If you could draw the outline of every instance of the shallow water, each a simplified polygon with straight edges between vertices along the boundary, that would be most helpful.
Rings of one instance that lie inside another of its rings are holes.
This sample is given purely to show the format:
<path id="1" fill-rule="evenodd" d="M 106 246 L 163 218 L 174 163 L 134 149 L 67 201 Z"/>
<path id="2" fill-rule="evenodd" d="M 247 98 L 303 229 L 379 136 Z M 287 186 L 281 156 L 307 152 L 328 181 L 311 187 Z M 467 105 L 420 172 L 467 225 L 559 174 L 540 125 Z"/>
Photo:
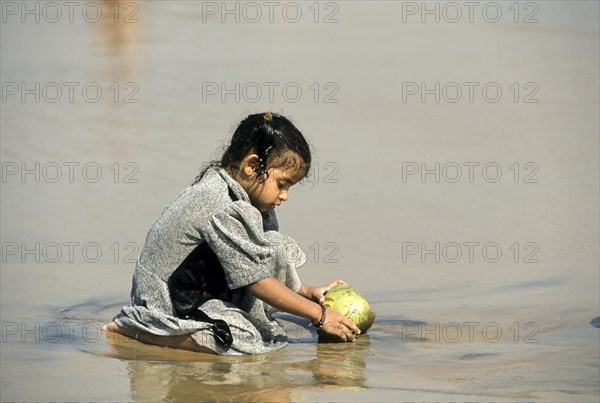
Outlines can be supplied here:
<path id="1" fill-rule="evenodd" d="M 600 388 L 598 185 L 599 27 L 597 2 L 521 2 L 517 22 L 513 2 L 498 2 L 503 17 L 496 23 L 488 22 L 477 9 L 472 24 L 462 2 L 463 18 L 453 24 L 451 10 L 439 2 L 440 23 L 421 13 L 420 2 L 332 2 L 300 4 L 301 16 L 275 14 L 271 23 L 262 4 L 263 20 L 251 22 L 253 10 L 241 3 L 227 3 L 240 15 L 226 14 L 221 23 L 221 2 L 120 2 L 94 2 L 104 17 L 89 23 L 76 7 L 71 23 L 64 4 L 62 19 L 51 23 L 53 9 L 40 6 L 40 22 L 4 6 L 1 30 L 2 133 L 1 400 L 339 401 L 458 400 L 598 401 Z M 124 338 L 107 337 L 98 330 L 127 303 L 133 266 L 149 227 L 163 209 L 216 153 L 240 116 L 267 108 L 289 114 L 315 146 L 315 163 L 309 181 L 296 187 L 278 213 L 282 231 L 300 242 L 309 259 L 299 273 L 306 283 L 316 285 L 341 277 L 367 296 L 378 316 L 371 330 L 354 344 L 320 344 L 302 319 L 280 316 L 292 342 L 285 350 L 259 357 L 215 357 L 149 346 Z M 408 95 L 422 81 L 430 91 L 440 82 L 439 103 L 435 93 Z M 499 87 L 503 95 L 494 103 L 492 90 Z M 469 101 L 467 82 L 477 89 Z M 456 84 L 464 91 L 454 103 Z M 103 90 L 95 103 L 94 88 Z"/>

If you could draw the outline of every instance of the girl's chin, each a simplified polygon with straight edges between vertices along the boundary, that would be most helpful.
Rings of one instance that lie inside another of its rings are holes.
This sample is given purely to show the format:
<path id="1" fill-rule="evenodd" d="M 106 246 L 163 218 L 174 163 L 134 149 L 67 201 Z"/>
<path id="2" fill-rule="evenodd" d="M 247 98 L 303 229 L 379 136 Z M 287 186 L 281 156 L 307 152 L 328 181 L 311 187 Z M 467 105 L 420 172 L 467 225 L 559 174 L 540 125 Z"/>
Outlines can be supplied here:
<path id="1" fill-rule="evenodd" d="M 258 206 L 255 204 L 253 204 L 254 207 L 262 213 L 264 213 L 269 210 L 272 209 L 273 209 L 277 206 L 274 204 L 265 206 L 263 205 Z"/>

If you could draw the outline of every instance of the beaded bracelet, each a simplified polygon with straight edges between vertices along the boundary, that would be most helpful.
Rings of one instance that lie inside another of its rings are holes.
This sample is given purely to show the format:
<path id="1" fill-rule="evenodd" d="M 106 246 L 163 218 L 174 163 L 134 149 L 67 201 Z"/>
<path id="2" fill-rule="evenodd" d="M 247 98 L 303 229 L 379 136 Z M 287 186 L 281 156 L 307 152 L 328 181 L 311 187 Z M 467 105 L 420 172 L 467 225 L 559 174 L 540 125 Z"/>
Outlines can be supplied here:
<path id="1" fill-rule="evenodd" d="M 326 308 L 323 304 L 322 306 L 321 304 L 322 314 L 321 318 L 317 324 L 315 324 L 315 327 L 318 329 L 322 328 L 326 319 Z"/>

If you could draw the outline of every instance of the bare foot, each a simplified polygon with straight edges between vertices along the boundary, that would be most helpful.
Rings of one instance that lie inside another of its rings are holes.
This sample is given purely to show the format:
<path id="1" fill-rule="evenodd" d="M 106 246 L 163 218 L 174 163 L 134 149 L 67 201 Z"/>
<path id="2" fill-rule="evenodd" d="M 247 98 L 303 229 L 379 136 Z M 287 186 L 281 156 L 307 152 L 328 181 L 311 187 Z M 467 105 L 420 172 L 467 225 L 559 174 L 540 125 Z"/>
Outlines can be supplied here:
<path id="1" fill-rule="evenodd" d="M 117 332 L 117 329 L 120 328 L 115 322 L 111 322 L 101 328 L 102 331 L 105 332 Z"/>

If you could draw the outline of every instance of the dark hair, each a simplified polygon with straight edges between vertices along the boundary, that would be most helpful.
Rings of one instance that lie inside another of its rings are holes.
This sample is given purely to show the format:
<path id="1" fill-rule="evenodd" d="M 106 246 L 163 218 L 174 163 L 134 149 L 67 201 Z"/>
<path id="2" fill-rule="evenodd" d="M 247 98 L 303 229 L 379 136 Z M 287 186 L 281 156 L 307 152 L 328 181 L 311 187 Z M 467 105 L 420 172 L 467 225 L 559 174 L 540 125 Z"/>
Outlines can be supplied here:
<path id="1" fill-rule="evenodd" d="M 237 169 L 242 160 L 250 153 L 255 153 L 260 157 L 256 167 L 257 179 L 266 173 L 264 181 L 268 178 L 268 169 L 284 166 L 290 168 L 303 170 L 303 177 L 307 175 L 311 164 L 311 154 L 309 145 L 300 131 L 285 117 L 275 113 L 267 112 L 265 113 L 253 114 L 248 116 L 240 122 L 232 137 L 231 141 L 218 161 L 213 161 L 201 171 L 192 184 L 198 183 L 207 171 L 213 167 Z M 288 153 L 290 150 L 293 154 Z"/>

